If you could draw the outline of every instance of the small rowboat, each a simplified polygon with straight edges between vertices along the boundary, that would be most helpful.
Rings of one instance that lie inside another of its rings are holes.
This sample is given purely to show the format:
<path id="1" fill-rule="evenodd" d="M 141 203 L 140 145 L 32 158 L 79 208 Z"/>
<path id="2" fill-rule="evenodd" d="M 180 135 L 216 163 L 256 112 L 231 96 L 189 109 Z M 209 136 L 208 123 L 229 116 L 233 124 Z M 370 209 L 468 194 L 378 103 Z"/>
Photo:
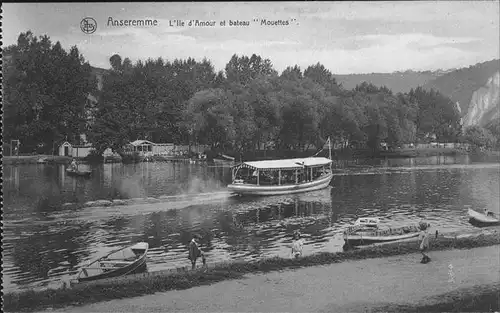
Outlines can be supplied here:
<path id="1" fill-rule="evenodd" d="M 94 261 L 87 266 L 82 268 L 75 279 L 79 282 L 84 282 L 93 281 L 106 278 L 110 278 L 128 275 L 142 272 L 146 270 L 147 253 L 149 248 L 148 242 L 140 242 L 128 247 L 117 250 L 105 256 Z"/>
<path id="2" fill-rule="evenodd" d="M 92 172 L 93 171 L 86 171 L 78 170 L 66 169 L 66 173 L 70 176 L 82 177 L 86 177 L 87 178 L 91 176 Z"/>
<path id="3" fill-rule="evenodd" d="M 478 226 L 492 226 L 500 224 L 500 221 L 498 217 L 493 214 L 493 216 L 488 216 L 482 213 L 477 212 L 471 209 L 468 209 L 469 221 L 472 224 Z"/>
<path id="4" fill-rule="evenodd" d="M 407 239 L 419 236 L 419 228 L 415 225 L 393 228 L 379 228 L 377 218 L 362 218 L 357 220 L 354 226 L 349 227 L 344 233 L 344 241 L 347 246 L 352 246 L 367 245 L 375 243 L 389 242 L 394 241 Z"/>

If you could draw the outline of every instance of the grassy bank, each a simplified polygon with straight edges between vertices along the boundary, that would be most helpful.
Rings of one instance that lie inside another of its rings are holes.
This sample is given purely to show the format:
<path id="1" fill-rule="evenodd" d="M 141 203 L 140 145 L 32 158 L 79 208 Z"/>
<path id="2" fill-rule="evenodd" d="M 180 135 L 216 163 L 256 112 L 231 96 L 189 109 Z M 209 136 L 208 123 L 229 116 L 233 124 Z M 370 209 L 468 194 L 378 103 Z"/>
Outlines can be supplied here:
<path id="1" fill-rule="evenodd" d="M 43 160 L 49 164 L 70 164 L 72 159 L 71 157 L 63 156 L 41 155 L 28 155 L 26 156 L 4 156 L 2 161 L 4 165 L 16 165 L 33 164 L 37 164 L 39 160 Z"/>
<path id="2" fill-rule="evenodd" d="M 500 284 L 493 285 L 477 286 L 471 288 L 465 288 L 431 298 L 431 299 L 426 300 L 427 304 L 417 305 L 388 305 L 374 309 L 373 312 L 458 312 L 496 312 L 500 310 Z"/>
<path id="3" fill-rule="evenodd" d="M 146 275 L 136 275 L 92 284 L 75 286 L 74 288 L 37 291 L 32 290 L 15 293 L 5 293 L 4 298 L 4 310 L 9 312 L 16 311 L 31 311 L 51 307 L 56 308 L 71 305 L 80 305 L 115 299 L 145 295 L 163 291 L 187 289 L 192 287 L 210 284 L 225 280 L 240 278 L 245 274 L 265 272 L 336 263 L 355 260 L 392 256 L 417 252 L 418 246 L 417 241 L 409 241 L 376 246 L 336 253 L 319 253 L 298 259 L 270 258 L 248 263 L 239 262 L 218 264 L 210 267 L 208 271 L 171 271 L 163 273 L 153 273 Z M 500 236 L 496 232 L 492 234 L 482 234 L 470 237 L 460 238 L 449 238 L 441 235 L 431 240 L 431 250 L 465 249 L 500 244 Z"/>
<path id="4" fill-rule="evenodd" d="M 416 157 L 421 157 L 440 156 L 451 156 L 463 154 L 467 154 L 468 153 L 464 150 L 452 148 L 419 148 L 421 149 L 416 149 L 414 150 L 416 155 Z"/>

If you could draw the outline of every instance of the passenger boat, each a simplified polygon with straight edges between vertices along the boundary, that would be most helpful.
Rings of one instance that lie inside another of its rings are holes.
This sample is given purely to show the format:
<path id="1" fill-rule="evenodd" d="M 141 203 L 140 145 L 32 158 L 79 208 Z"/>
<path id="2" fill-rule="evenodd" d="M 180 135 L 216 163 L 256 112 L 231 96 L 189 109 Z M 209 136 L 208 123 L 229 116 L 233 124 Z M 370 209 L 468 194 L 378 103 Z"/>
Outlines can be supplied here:
<path id="1" fill-rule="evenodd" d="M 379 220 L 376 218 L 359 218 L 353 226 L 349 227 L 344 233 L 344 241 L 347 246 L 353 246 L 366 245 L 375 243 L 388 242 L 412 238 L 418 236 L 420 231 L 419 227 L 415 225 L 406 226 L 394 228 L 386 227 L 382 229 L 379 225 Z"/>
<path id="2" fill-rule="evenodd" d="M 477 212 L 471 209 L 468 209 L 469 221 L 472 224 L 478 226 L 493 226 L 499 224 L 500 224 L 500 219 L 499 221 L 498 215 L 496 215 L 491 212 L 492 216 L 489 216 L 482 213 Z"/>
<path id="3" fill-rule="evenodd" d="M 233 167 L 232 174 L 232 183 L 228 185 L 228 191 L 236 195 L 253 196 L 264 196 L 289 194 L 312 191 L 326 188 L 330 183 L 333 177 L 332 168 L 330 141 L 328 140 L 330 151 L 330 158 L 320 157 L 315 157 L 275 160 L 244 162 Z"/>
<path id="4" fill-rule="evenodd" d="M 144 242 L 140 242 L 128 247 L 119 249 L 112 252 L 105 256 L 94 261 L 87 266 L 82 268 L 75 279 L 79 282 L 84 282 L 93 281 L 106 278 L 110 278 L 143 272 L 146 268 L 147 255 L 149 247 L 148 243 Z"/>
<path id="5" fill-rule="evenodd" d="M 90 171 L 75 170 L 68 168 L 67 170 L 66 168 L 66 173 L 70 176 L 82 177 L 86 177 L 87 178 L 91 176 L 92 172 Z"/>

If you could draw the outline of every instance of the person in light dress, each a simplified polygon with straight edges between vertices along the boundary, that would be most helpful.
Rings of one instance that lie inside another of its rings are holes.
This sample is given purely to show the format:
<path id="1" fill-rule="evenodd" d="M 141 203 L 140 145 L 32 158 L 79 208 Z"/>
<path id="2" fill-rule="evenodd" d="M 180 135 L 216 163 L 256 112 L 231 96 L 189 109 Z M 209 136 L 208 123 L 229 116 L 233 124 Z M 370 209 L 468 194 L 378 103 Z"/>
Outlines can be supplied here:
<path id="1" fill-rule="evenodd" d="M 421 230 L 419 235 L 420 247 L 420 251 L 423 257 L 422 258 L 421 263 L 427 263 L 431 260 L 427 254 L 426 253 L 426 252 L 429 248 L 429 237 L 428 228 L 429 224 L 422 221 L 419 225 L 420 230 Z M 437 237 L 437 232 L 436 235 Z"/>
<path id="2" fill-rule="evenodd" d="M 291 252 L 292 258 L 298 258 L 302 256 L 303 250 L 303 240 L 301 239 L 301 235 L 299 231 L 295 232 L 293 236 L 294 236 L 292 246 Z"/>

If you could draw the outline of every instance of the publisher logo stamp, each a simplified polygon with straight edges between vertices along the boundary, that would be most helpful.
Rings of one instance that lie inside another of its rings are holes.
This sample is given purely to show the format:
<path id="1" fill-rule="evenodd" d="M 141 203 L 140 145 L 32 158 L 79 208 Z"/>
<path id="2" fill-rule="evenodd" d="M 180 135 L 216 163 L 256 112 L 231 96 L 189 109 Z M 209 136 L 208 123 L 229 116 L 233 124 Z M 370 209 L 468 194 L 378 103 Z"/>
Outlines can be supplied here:
<path id="1" fill-rule="evenodd" d="M 97 23 L 94 18 L 89 17 L 83 18 L 80 24 L 81 31 L 87 34 L 91 34 L 95 32 L 97 28 Z"/>

